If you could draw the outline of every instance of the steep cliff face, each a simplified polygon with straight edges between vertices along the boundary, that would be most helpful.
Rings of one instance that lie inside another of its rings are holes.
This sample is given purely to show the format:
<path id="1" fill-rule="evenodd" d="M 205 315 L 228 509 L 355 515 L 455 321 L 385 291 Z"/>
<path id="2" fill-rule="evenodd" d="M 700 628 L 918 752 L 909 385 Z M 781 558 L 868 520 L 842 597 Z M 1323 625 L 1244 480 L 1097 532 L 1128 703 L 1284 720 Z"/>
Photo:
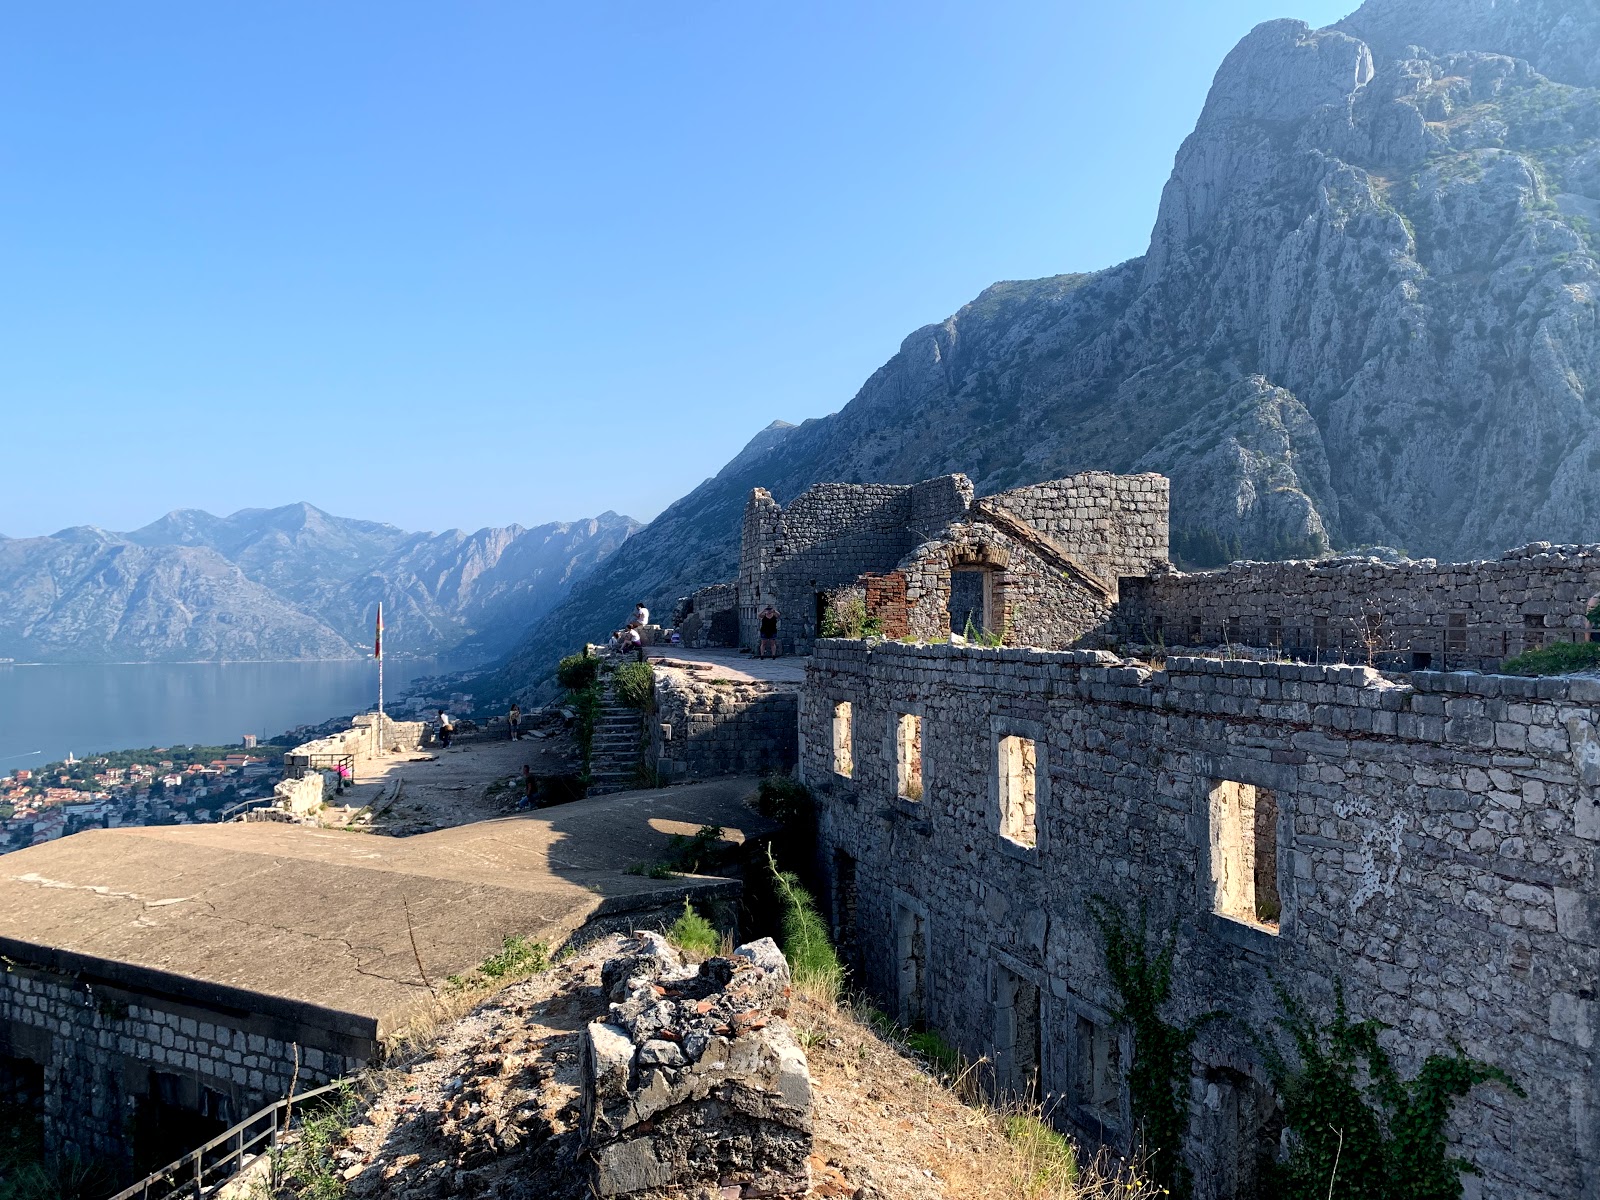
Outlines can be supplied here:
<path id="1" fill-rule="evenodd" d="M 1442 557 L 1472 557 L 1538 538 L 1571 541 L 1600 539 L 1600 413 L 1592 396 L 1600 367 L 1595 298 L 1600 287 L 1600 14 L 1589 0 L 1376 0 L 1324 32 L 1287 19 L 1258 26 L 1224 61 L 1194 132 L 1179 150 L 1146 256 L 1097 273 L 995 285 L 947 321 L 916 331 L 838 414 L 763 434 L 720 474 L 668 509 L 541 624 L 514 657 L 507 683 L 544 671 L 553 653 L 613 622 L 610 609 L 641 591 L 658 606 L 693 586 L 731 575 L 744 490 L 760 483 L 784 501 L 819 480 L 909 482 L 955 469 L 971 473 L 981 492 L 1087 469 L 1163 471 L 1173 478 L 1174 544 L 1192 565 L 1212 565 L 1230 553 L 1273 558 L 1379 542 Z"/>
<path id="2" fill-rule="evenodd" d="M 539 617 L 566 596 L 573 583 L 620 546 L 639 525 L 614 513 L 576 522 L 440 533 L 409 533 L 389 525 L 341 518 L 300 503 L 273 510 L 246 510 L 221 518 L 195 510 L 178 511 L 127 535 L 80 527 L 46 538 L 0 539 L 0 656 L 39 661 L 161 661 L 223 659 L 327 659 L 369 653 L 376 605 L 385 603 L 386 645 L 391 653 L 434 654 L 452 651 L 464 659 L 487 659 L 504 652 Z"/>

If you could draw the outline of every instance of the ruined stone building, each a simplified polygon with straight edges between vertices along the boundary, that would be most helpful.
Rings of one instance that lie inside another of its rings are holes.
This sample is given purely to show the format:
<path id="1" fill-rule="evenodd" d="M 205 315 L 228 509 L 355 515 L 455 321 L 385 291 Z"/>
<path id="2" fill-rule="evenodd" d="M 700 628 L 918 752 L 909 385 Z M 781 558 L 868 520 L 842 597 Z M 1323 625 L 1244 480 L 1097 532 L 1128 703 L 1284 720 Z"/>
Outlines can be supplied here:
<path id="1" fill-rule="evenodd" d="M 885 636 L 939 637 L 971 629 L 1027 644 L 1067 646 L 1105 620 L 1116 597 L 1119 576 L 1144 575 L 1167 559 L 1168 483 L 1161 475 L 1117 476 L 1097 471 L 975 499 L 967 476 L 956 474 L 909 485 L 820 484 L 781 508 L 765 489 L 754 489 L 744 512 L 737 594 L 741 645 L 756 645 L 759 612 L 770 602 L 782 613 L 781 640 L 785 653 L 807 653 L 819 634 L 828 597 L 842 589 L 856 589 Z"/>

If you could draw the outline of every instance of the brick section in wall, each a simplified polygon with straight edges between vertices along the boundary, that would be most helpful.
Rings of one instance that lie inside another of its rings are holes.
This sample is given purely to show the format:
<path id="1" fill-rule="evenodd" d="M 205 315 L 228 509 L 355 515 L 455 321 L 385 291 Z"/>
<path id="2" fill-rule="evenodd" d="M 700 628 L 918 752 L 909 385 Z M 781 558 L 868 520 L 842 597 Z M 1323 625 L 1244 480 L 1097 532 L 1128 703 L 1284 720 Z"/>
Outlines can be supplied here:
<path id="1" fill-rule="evenodd" d="M 1419 672 L 1404 686 L 1366 668 L 1173 658 L 1157 673 L 1105 653 L 821 641 L 809 665 L 801 705 L 802 776 L 819 798 L 823 902 L 856 976 L 890 1012 L 915 1013 L 971 1057 L 993 1062 L 996 1086 L 1033 1086 L 1060 1099 L 1059 1118 L 1127 1147 L 1133 1132 L 1118 1063 L 1128 1055 L 1089 902 L 1105 896 L 1131 914 L 1148 897 L 1152 929 L 1178 929 L 1172 1018 L 1223 1008 L 1237 1020 L 1207 1025 L 1196 1045 L 1187 1152 L 1202 1200 L 1250 1193 L 1255 1146 L 1271 1107 L 1269 1081 L 1247 1030 L 1271 1030 L 1278 1014 L 1274 978 L 1319 1013 L 1331 1011 L 1333 981 L 1343 981 L 1353 1016 L 1387 1022 L 1385 1041 L 1404 1076 L 1455 1045 L 1512 1073 L 1529 1098 L 1489 1085 L 1459 1103 L 1450 1130 L 1452 1149 L 1484 1171 L 1474 1185 L 1485 1200 L 1584 1196 L 1600 1179 L 1597 974 L 1600 967 L 1600 678 L 1533 679 Z M 918 720 L 921 799 L 897 794 L 907 714 Z M 832 763 L 834 714 L 850 705 L 853 771 L 841 778 Z M 1016 794 L 1032 800 L 1033 826 L 1017 836 Z"/>

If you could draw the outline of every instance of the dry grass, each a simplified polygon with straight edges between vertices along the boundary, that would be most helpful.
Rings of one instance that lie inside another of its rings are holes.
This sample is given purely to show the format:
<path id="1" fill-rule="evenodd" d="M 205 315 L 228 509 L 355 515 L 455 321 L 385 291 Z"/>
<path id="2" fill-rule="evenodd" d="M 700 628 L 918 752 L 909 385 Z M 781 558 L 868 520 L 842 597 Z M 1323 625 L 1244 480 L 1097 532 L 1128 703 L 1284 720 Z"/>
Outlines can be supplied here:
<path id="1" fill-rule="evenodd" d="M 816 1102 L 816 1153 L 825 1166 L 857 1184 L 870 1180 L 886 1195 L 903 1200 L 1149 1200 L 1165 1194 L 1105 1153 L 1080 1159 L 1078 1147 L 1049 1127 L 1037 1105 L 1013 1103 L 997 1107 L 985 1101 L 979 1084 L 987 1063 L 954 1064 L 949 1070 L 936 1071 L 869 1011 L 821 1002 L 801 994 L 790 1017 L 811 1064 Z"/>

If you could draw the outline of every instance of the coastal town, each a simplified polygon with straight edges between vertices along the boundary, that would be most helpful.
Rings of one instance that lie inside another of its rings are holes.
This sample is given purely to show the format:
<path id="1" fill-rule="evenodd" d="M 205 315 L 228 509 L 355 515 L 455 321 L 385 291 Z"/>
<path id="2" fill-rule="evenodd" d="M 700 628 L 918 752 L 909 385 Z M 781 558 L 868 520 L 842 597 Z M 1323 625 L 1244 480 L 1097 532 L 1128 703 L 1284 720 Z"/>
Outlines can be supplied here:
<path id="1" fill-rule="evenodd" d="M 282 748 L 274 745 L 257 746 L 255 737 L 247 737 L 242 747 L 156 747 L 78 759 L 69 753 L 66 759 L 40 768 L 19 768 L 0 780 L 0 854 L 37 845 L 87 829 L 202 823 L 224 820 L 254 803 L 270 802 L 274 786 L 282 776 Z"/>

